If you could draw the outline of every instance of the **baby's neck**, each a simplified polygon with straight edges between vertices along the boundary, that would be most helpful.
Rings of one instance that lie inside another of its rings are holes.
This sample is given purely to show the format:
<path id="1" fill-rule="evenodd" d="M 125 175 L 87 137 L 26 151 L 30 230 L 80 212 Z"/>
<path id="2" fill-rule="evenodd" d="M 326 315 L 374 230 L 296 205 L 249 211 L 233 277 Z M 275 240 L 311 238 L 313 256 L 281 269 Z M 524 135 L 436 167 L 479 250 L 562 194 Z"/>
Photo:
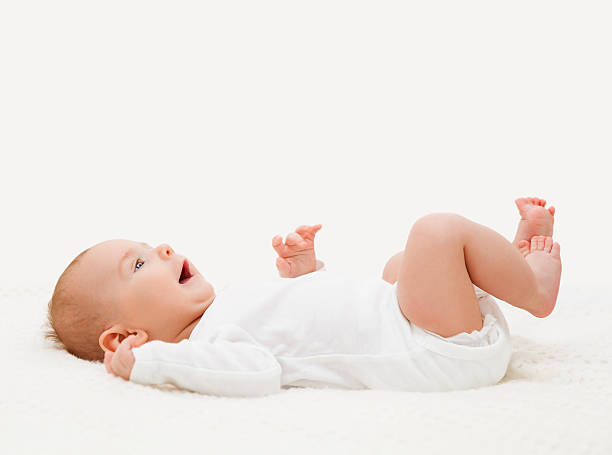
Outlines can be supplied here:
<path id="1" fill-rule="evenodd" d="M 175 340 L 176 343 L 189 338 L 192 332 L 195 327 L 200 321 L 202 317 L 214 299 L 214 296 L 206 305 L 203 310 L 202 314 L 193 321 L 179 333 Z"/>

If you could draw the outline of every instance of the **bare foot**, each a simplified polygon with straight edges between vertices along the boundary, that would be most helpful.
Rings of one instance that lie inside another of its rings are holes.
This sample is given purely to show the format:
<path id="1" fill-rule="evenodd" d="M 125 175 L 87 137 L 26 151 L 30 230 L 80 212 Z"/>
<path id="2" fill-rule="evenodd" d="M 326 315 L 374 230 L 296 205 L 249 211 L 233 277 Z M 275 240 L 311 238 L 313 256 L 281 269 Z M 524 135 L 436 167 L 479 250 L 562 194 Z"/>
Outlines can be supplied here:
<path id="1" fill-rule="evenodd" d="M 555 207 L 545 208 L 546 201 L 539 198 L 519 198 L 514 201 L 521 216 L 514 241 L 512 242 L 518 249 L 520 240 L 530 241 L 533 236 L 553 236 L 553 230 Z"/>
<path id="2" fill-rule="evenodd" d="M 560 245 L 553 241 L 552 237 L 546 236 L 534 236 L 530 242 L 522 239 L 519 243 L 519 249 L 522 254 L 534 273 L 539 287 L 539 300 L 534 308 L 530 313 L 537 317 L 543 318 L 551 314 L 555 306 L 558 294 L 562 267 L 560 255 Z"/>

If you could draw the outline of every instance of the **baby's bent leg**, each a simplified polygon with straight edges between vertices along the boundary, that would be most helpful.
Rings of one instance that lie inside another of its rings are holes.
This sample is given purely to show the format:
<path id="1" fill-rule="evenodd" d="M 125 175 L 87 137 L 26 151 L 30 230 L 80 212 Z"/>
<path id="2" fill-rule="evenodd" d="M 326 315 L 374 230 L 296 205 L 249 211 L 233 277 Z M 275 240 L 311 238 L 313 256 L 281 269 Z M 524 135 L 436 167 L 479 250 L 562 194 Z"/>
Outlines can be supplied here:
<path id="1" fill-rule="evenodd" d="M 398 277 L 397 291 L 400 308 L 405 317 L 420 327 L 445 337 L 482 328 L 482 320 L 473 285 L 506 302 L 532 312 L 536 309 L 539 301 L 538 283 L 532 269 L 518 249 L 502 236 L 491 229 L 455 214 L 447 213 L 434 213 L 421 218 L 413 225 L 403 254 Z"/>

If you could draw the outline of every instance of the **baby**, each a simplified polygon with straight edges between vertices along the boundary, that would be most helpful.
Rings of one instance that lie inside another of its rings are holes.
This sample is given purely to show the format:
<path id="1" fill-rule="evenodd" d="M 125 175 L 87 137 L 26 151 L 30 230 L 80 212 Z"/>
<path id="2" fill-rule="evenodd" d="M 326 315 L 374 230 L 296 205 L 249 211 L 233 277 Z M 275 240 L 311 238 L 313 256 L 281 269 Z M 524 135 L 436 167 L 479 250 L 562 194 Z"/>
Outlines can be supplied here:
<path id="1" fill-rule="evenodd" d="M 284 240 L 278 235 L 272 239 L 280 278 L 238 281 L 217 292 L 192 263 L 165 243 L 154 248 L 147 244 L 122 239 L 101 242 L 78 255 L 60 276 L 49 304 L 49 332 L 45 334 L 80 359 L 104 361 L 107 372 L 141 384 L 173 384 L 180 388 L 217 395 L 252 396 L 269 394 L 294 386 L 358 389 L 371 388 L 416 391 L 458 390 L 495 384 L 504 378 L 512 350 L 508 326 L 492 295 L 539 318 L 548 316 L 555 307 L 561 276 L 560 246 L 552 240 L 555 207 L 546 208 L 546 202 L 538 198 L 519 198 L 515 202 L 522 217 L 513 244 L 491 229 L 452 213 L 433 213 L 416 220 L 409 234 L 405 249 L 388 260 L 381 277 L 363 280 L 327 270 L 315 254 L 314 239 L 321 225 L 299 227 Z"/>

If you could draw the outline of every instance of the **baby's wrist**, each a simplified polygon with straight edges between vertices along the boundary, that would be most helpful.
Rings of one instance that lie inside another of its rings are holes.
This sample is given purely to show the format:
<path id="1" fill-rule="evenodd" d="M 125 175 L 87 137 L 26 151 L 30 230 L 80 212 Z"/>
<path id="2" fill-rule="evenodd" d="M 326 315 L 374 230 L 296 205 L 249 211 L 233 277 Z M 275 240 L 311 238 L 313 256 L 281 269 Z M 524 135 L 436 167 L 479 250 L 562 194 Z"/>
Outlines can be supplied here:
<path id="1" fill-rule="evenodd" d="M 310 267 L 309 268 L 308 270 L 296 276 L 301 276 L 307 274 L 312 273 L 319 270 L 323 268 L 325 264 L 321 261 L 317 259 L 315 262 L 314 268 Z"/>

